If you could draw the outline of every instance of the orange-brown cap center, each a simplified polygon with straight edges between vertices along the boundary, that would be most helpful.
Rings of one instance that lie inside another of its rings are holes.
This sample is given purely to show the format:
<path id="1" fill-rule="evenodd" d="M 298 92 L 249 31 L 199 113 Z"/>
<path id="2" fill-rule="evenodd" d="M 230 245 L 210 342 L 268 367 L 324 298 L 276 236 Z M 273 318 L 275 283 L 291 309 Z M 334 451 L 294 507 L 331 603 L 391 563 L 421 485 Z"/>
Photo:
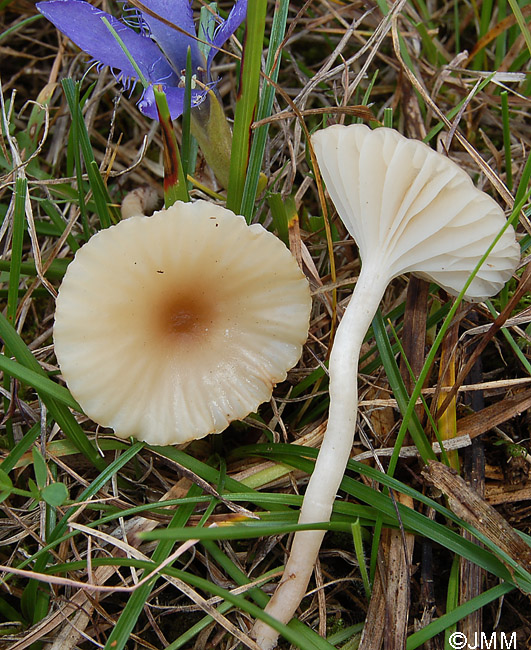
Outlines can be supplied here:
<path id="1" fill-rule="evenodd" d="M 206 338 L 215 321 L 216 310 L 210 301 L 206 299 L 204 292 L 193 293 L 181 294 L 168 297 L 160 303 L 155 315 L 157 328 L 161 336 L 179 340 Z"/>

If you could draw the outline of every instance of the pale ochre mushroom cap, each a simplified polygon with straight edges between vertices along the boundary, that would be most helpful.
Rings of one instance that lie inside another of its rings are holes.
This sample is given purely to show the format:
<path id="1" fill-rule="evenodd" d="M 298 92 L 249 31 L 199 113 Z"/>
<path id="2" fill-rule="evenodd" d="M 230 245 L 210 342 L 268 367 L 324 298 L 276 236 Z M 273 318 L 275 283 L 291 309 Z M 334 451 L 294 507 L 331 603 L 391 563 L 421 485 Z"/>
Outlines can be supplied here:
<path id="1" fill-rule="evenodd" d="M 358 245 L 363 263 L 374 263 L 387 271 L 390 279 L 409 270 L 434 281 L 454 296 L 459 293 L 479 260 L 506 222 L 504 213 L 494 199 L 476 188 L 468 174 L 452 161 L 419 141 L 406 138 L 392 128 L 369 129 L 366 125 L 335 125 L 314 133 L 312 140 L 321 173 L 329 193 L 341 219 Z M 465 299 L 480 300 L 498 293 L 514 272 L 520 256 L 520 249 L 516 241 L 514 229 L 509 226 L 468 288 Z"/>
<path id="2" fill-rule="evenodd" d="M 135 216 L 96 234 L 79 250 L 67 270 L 57 298 L 54 332 L 55 351 L 61 371 L 74 397 L 93 421 L 113 429 L 120 438 L 132 436 L 153 444 L 176 444 L 224 430 L 231 421 L 245 417 L 270 397 L 275 383 L 286 379 L 287 371 L 297 363 L 307 336 L 311 303 L 308 284 L 291 254 L 281 241 L 259 225 L 248 226 L 243 218 L 219 206 L 203 201 L 179 203 L 150 217 Z"/>

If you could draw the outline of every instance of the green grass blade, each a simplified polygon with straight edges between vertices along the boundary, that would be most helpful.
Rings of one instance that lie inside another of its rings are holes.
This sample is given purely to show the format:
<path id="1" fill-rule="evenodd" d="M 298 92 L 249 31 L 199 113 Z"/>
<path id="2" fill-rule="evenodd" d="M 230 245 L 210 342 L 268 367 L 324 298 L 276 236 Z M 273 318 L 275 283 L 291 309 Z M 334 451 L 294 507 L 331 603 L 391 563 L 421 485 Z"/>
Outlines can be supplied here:
<path id="1" fill-rule="evenodd" d="M 241 208 L 249 157 L 251 131 L 250 127 L 255 113 L 258 95 L 261 67 L 261 59 L 265 27 L 265 19 L 267 7 L 267 0 L 253 0 L 248 6 L 246 31 L 240 78 L 239 92 L 236 106 L 229 177 L 229 184 L 227 192 L 227 208 L 237 213 L 241 213 Z"/>
<path id="2" fill-rule="evenodd" d="M 62 280 L 67 267 L 71 260 L 71 259 L 62 258 L 53 260 L 51 265 L 45 273 L 45 277 L 52 280 Z M 35 277 L 37 276 L 36 268 L 33 261 L 26 261 L 21 263 L 20 268 L 20 274 Z M 10 271 L 11 267 L 11 260 L 0 260 L 0 271 Z"/>
<path id="3" fill-rule="evenodd" d="M 365 554 L 363 549 L 362 528 L 359 519 L 356 519 L 351 525 L 351 529 L 355 552 L 359 567 L 367 599 L 370 600 L 371 592 L 371 588 L 365 558 Z"/>
<path id="4" fill-rule="evenodd" d="M 56 383 L 40 372 L 36 372 L 0 353 L 0 369 L 28 385 L 33 387 L 40 395 L 46 395 L 79 412 L 83 412 L 81 408 L 74 399 L 68 389 Z"/>
<path id="5" fill-rule="evenodd" d="M 89 440 L 82 429 L 68 409 L 66 405 L 46 393 L 42 393 L 41 397 L 49 410 L 50 414 L 79 451 L 84 454 L 95 467 L 102 469 L 106 466 L 105 461 L 101 458 L 93 444 Z M 0 312 L 0 335 L 10 353 L 15 357 L 19 364 L 46 378 L 46 374 L 22 339 L 4 316 Z"/>
<path id="6" fill-rule="evenodd" d="M 515 206 L 518 206 L 520 202 L 524 200 L 526 194 L 529 190 L 529 186 L 531 181 L 531 152 L 526 161 L 520 180 L 515 197 Z"/>
<path id="7" fill-rule="evenodd" d="M 25 206 L 27 194 L 27 180 L 22 178 L 17 178 L 15 188 L 15 197 L 13 217 L 13 229 L 11 249 L 11 256 L 9 272 L 8 296 L 7 301 L 7 318 L 10 323 L 14 325 L 15 321 L 18 299 L 18 292 L 21 268 L 25 215 Z"/>
<path id="8" fill-rule="evenodd" d="M 531 32 L 527 24 L 517 0 L 508 0 L 509 4 L 514 15 L 517 23 L 523 36 L 530 55 L 531 55 Z"/>
<path id="9" fill-rule="evenodd" d="M 511 143 L 510 125 L 508 103 L 508 95 L 507 91 L 503 91 L 500 93 L 502 114 L 503 132 L 503 138 L 505 162 L 506 178 L 506 185 L 511 192 L 513 188 Z"/>
<path id="10" fill-rule="evenodd" d="M 81 506 L 76 504 L 69 509 L 51 532 L 47 540 L 47 547 L 42 548 L 39 553 L 21 563 L 18 568 L 22 568 L 33 561 L 33 558 L 37 557 L 32 569 L 37 573 L 43 573 L 51 556 L 49 549 L 53 547 L 55 540 L 63 535 L 67 528 L 70 519 Z M 143 443 L 137 443 L 132 446 L 104 470 L 96 480 L 80 495 L 79 502 L 82 503 L 94 495 L 124 465 L 143 447 Z M 36 580 L 30 580 L 23 593 L 23 599 L 27 602 L 29 607 L 37 601 L 37 594 L 41 584 Z M 37 622 L 46 615 L 46 610 L 43 608 L 34 611 L 33 621 Z M 47 603 L 47 594 L 44 594 L 44 598 L 40 598 L 41 607 Z"/>
<path id="11" fill-rule="evenodd" d="M 193 472 L 209 483 L 216 485 L 220 483 L 220 475 L 219 471 L 184 452 L 173 447 L 169 447 L 149 446 L 153 451 L 185 467 Z M 239 493 L 243 492 L 247 493 L 250 491 L 249 487 L 229 477 L 226 477 L 225 486 L 226 490 L 232 493 Z M 275 511 L 289 509 L 281 502 L 276 504 L 272 504 L 270 509 Z M 256 496 L 254 502 L 257 505 L 261 505 L 261 496 L 259 491 L 253 492 Z"/>
<path id="12" fill-rule="evenodd" d="M 264 125 L 254 130 L 241 206 L 241 213 L 249 223 L 253 215 L 255 199 L 258 187 L 261 168 L 269 130 L 269 125 Z M 265 68 L 266 74 L 273 82 L 277 81 L 280 68 L 281 55 L 276 62 L 275 58 L 284 38 L 286 27 L 289 4 L 289 0 L 281 0 L 274 13 Z M 263 120 L 271 115 L 275 93 L 274 85 L 265 80 L 261 93 L 255 121 Z"/>
<path id="13" fill-rule="evenodd" d="M 517 344 L 508 328 L 501 328 L 501 332 L 505 338 L 522 365 L 531 377 L 531 364 L 527 357 Z M 497 311 L 494 307 L 491 300 L 486 300 L 485 302 L 491 314 L 495 319 L 499 315 Z"/>
<path id="14" fill-rule="evenodd" d="M 130 597 L 106 643 L 105 650 L 122 650 L 125 646 L 144 606 L 154 586 L 156 579 L 139 587 Z M 170 531 L 184 529 L 195 508 L 193 504 L 182 506 L 176 512 L 166 530 Z M 170 554 L 175 541 L 170 538 L 159 543 L 152 556 L 152 561 L 157 565 L 163 562 Z M 199 495 L 203 491 L 197 486 L 193 484 L 188 493 L 189 496 Z"/>
<path id="15" fill-rule="evenodd" d="M 191 102 L 192 80 L 193 73 L 191 55 L 191 48 L 188 47 L 187 52 L 185 82 L 185 88 L 183 108 L 183 113 L 181 121 L 182 137 L 182 153 L 181 157 L 184 179 L 195 170 L 190 168 L 192 146 L 191 137 Z"/>
<path id="16" fill-rule="evenodd" d="M 426 357 L 424 365 L 420 373 L 410 398 L 399 430 L 397 435 L 397 439 L 401 439 L 405 433 L 413 416 L 415 407 L 417 400 L 420 396 L 422 388 L 434 361 L 438 350 L 447 331 L 450 326 L 459 306 L 460 305 L 467 290 L 477 273 L 503 234 L 518 217 L 519 207 L 516 206 L 511 216 L 497 234 L 491 244 L 479 260 L 459 294 L 453 303 L 441 327 L 429 352 Z"/>
<path id="17" fill-rule="evenodd" d="M 449 613 L 453 611 L 458 607 L 459 597 L 460 560 L 458 556 L 454 556 L 451 568 L 447 587 L 446 604 L 446 612 Z M 453 625 L 445 629 L 445 648 L 449 643 L 450 634 L 454 632 L 457 626 Z"/>
<path id="18" fill-rule="evenodd" d="M 40 423 L 35 423 L 4 459 L 0 464 L 0 469 L 7 473 L 11 472 L 25 453 L 29 450 L 41 433 L 41 428 Z"/>
<path id="19" fill-rule="evenodd" d="M 17 568 L 24 568 L 35 562 L 34 570 L 42 572 L 46 566 L 50 551 L 58 544 L 68 539 L 77 533 L 71 532 L 65 535 L 69 522 L 76 512 L 85 505 L 82 505 L 96 494 L 100 490 L 104 488 L 106 483 L 125 466 L 128 462 L 134 458 L 145 445 L 140 442 L 136 442 L 123 451 L 114 461 L 105 467 L 105 468 L 87 488 L 80 494 L 76 503 L 69 508 L 61 519 L 57 524 L 47 540 L 48 543 L 31 556 L 21 562 Z"/>
<path id="20" fill-rule="evenodd" d="M 237 595 L 217 585 L 210 581 L 195 575 L 173 567 L 165 567 L 161 573 L 181 580 L 190 586 L 231 603 L 235 607 L 253 617 L 264 621 L 276 630 L 288 641 L 301 650 L 334 650 L 333 646 L 324 639 L 320 639 L 317 635 L 309 635 L 300 631 L 295 627 L 284 625 L 266 613 L 258 606 L 250 602 L 243 596 Z M 152 571 L 158 567 L 156 563 L 127 558 L 93 558 L 92 566 L 131 566 L 148 571 Z M 63 571 L 73 569 L 86 569 L 86 563 L 78 562 L 60 567 Z M 114 650 L 115 646 L 109 647 L 108 641 L 104 650 Z"/>
<path id="21" fill-rule="evenodd" d="M 373 326 L 375 337 L 382 362 L 394 395 L 400 410 L 403 415 L 406 413 L 409 401 L 409 397 L 396 362 L 386 330 L 382 315 L 379 309 L 373 321 Z M 429 459 L 435 459 L 436 457 L 427 438 L 422 426 L 415 411 L 413 411 L 409 420 L 408 428 L 413 440 L 425 462 Z M 402 438 L 397 437 L 396 444 L 396 448 L 399 453 L 402 444 L 406 429 L 404 428 Z M 394 466 L 390 464 L 389 471 L 390 475 L 393 475 Z"/>
<path id="22" fill-rule="evenodd" d="M 398 503 L 401 520 L 407 530 L 431 539 L 445 548 L 459 554 L 504 580 L 514 584 L 515 578 L 522 589 L 531 591 L 531 577 L 525 570 L 494 543 L 443 506 L 403 483 L 373 468 L 354 461 L 349 461 L 347 469 L 363 475 L 393 490 L 409 496 L 423 504 L 434 509 L 449 520 L 472 533 L 486 547 L 483 548 L 464 538 L 447 526 L 435 522 L 417 511 Z M 239 452 L 262 456 L 290 465 L 309 474 L 313 468 L 313 462 L 307 458 L 317 457 L 317 450 L 294 445 L 278 444 L 256 445 L 240 448 Z M 367 504 L 384 515 L 398 526 L 395 505 L 387 495 L 346 475 L 342 480 L 341 489 L 354 498 Z M 510 573 L 505 564 L 511 566 L 514 576 Z M 333 527 L 339 525 L 333 521 Z"/>
<path id="23" fill-rule="evenodd" d="M 406 650 L 414 650 L 419 647 L 438 634 L 442 632 L 472 613 L 503 597 L 506 594 L 513 590 L 514 586 L 508 583 L 501 583 L 477 596 L 450 612 L 439 617 L 424 628 L 414 633 L 407 639 L 406 646 Z"/>
<path id="24" fill-rule="evenodd" d="M 27 193 L 27 180 L 23 178 L 16 178 L 13 214 L 13 224 L 10 261 L 8 261 L 9 267 L 9 276 L 6 313 L 7 319 L 11 325 L 15 326 L 19 292 L 25 222 L 25 208 Z M 14 442 L 12 421 L 10 417 L 5 421 L 7 445 L 10 449 L 14 446 Z M 5 369 L 3 379 L 3 386 L 9 394 L 11 386 L 11 378 L 9 372 Z M 9 413 L 9 399 L 4 396 L 4 413 Z M 5 353 L 10 354 L 7 348 Z"/>
<path id="25" fill-rule="evenodd" d="M 47 199 L 43 199 L 41 202 L 41 206 L 57 230 L 61 234 L 65 231 L 66 225 L 61 215 L 53 203 Z M 74 254 L 80 247 L 74 236 L 70 233 L 67 237 L 67 243 Z"/>
<path id="26" fill-rule="evenodd" d="M 174 128 L 166 98 L 165 93 L 160 89 L 155 86 L 153 90 L 157 107 L 163 140 L 164 180 L 164 186 L 165 208 L 167 209 L 178 200 L 188 202 L 189 200 L 186 177 L 184 172 L 177 142 Z"/>
<path id="27" fill-rule="evenodd" d="M 76 84 L 70 79 L 63 79 L 62 84 L 73 121 L 76 124 L 77 132 L 88 176 L 101 226 L 102 228 L 106 228 L 110 226 L 112 222 L 116 223 L 119 219 L 119 213 L 117 209 L 113 207 L 108 191 L 99 171 L 94 155 L 87 130 L 77 98 Z"/>

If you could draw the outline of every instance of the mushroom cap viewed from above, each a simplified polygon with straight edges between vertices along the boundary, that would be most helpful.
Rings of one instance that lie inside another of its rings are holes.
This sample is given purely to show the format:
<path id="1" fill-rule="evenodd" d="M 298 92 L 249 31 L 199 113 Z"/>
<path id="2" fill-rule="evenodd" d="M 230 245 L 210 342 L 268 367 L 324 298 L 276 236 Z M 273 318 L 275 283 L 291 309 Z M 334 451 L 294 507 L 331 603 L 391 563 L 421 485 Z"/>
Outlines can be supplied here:
<path id="1" fill-rule="evenodd" d="M 205 200 L 192 203 L 178 203 L 149 217 L 134 216 L 96 234 L 77 252 L 64 277 L 57 300 L 54 331 L 55 350 L 61 372 L 71 392 L 88 416 L 100 425 L 113 428 L 119 437 L 133 436 L 152 444 L 178 444 L 224 430 L 232 420 L 242 419 L 271 397 L 272 389 L 299 360 L 307 335 L 311 303 L 308 284 L 291 253 L 280 240 L 259 225 L 248 226 L 243 217 Z"/>
<path id="2" fill-rule="evenodd" d="M 495 200 L 474 186 L 469 175 L 455 163 L 418 140 L 408 139 L 395 130 L 383 127 L 372 130 L 365 125 L 335 125 L 314 133 L 312 140 L 320 170 L 331 198 L 344 224 L 358 245 L 363 264 L 370 264 L 372 259 L 385 268 L 389 279 L 410 271 L 435 282 L 453 296 L 459 293 L 479 260 L 506 222 L 504 213 Z M 520 249 L 515 239 L 514 229 L 509 226 L 467 289 L 465 300 L 477 301 L 496 294 L 510 278 L 520 257 Z"/>

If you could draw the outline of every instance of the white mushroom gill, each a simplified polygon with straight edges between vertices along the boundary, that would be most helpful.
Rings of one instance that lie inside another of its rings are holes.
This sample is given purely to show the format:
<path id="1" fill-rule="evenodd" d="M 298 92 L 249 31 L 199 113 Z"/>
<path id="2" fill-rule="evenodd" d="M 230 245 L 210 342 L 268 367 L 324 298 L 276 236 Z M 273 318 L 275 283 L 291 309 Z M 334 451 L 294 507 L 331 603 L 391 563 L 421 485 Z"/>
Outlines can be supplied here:
<path id="1" fill-rule="evenodd" d="M 120 437 L 133 436 L 153 444 L 176 444 L 224 430 L 232 420 L 244 418 L 270 397 L 275 384 L 285 379 L 288 370 L 298 362 L 307 334 L 311 304 L 308 283 L 285 245 L 259 225 L 248 226 L 243 218 L 219 206 L 203 201 L 179 203 L 150 217 L 135 216 L 96 234 L 78 252 L 67 270 L 57 298 L 54 332 L 55 351 L 62 373 L 72 393 L 89 417 L 103 426 L 112 427 Z"/>
<path id="2" fill-rule="evenodd" d="M 411 271 L 434 281 L 453 295 L 459 294 L 475 267 L 506 223 L 504 213 L 492 198 L 475 188 L 470 178 L 459 166 L 419 141 L 407 139 L 393 129 L 381 128 L 372 131 L 365 125 L 342 126 L 336 125 L 315 133 L 312 140 L 320 170 L 331 198 L 341 219 L 359 247 L 362 268 L 349 304 L 339 324 L 329 362 L 330 384 L 330 407 L 326 433 L 301 508 L 299 523 L 328 522 L 353 443 L 357 416 L 357 373 L 360 348 L 388 284 L 396 276 Z M 292 618 L 306 590 L 324 534 L 320 531 L 296 532 L 282 579 L 266 609 L 268 613 L 285 624 Z M 496 294 L 510 278 L 518 263 L 520 251 L 511 225 L 503 234 L 466 291 L 465 300 L 480 300 Z M 261 648 L 268 650 L 276 645 L 278 633 L 264 623 L 256 622 L 253 634 Z"/>

